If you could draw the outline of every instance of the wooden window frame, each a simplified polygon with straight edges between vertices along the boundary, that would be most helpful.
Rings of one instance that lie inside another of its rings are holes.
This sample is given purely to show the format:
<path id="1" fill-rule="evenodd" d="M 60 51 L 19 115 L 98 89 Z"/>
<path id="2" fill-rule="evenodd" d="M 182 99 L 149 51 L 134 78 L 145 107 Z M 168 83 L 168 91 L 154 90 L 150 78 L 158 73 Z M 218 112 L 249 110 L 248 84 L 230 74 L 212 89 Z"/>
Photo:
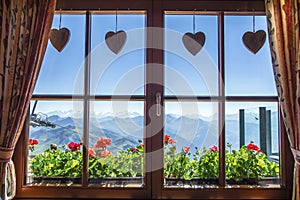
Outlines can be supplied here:
<path id="1" fill-rule="evenodd" d="M 255 97 L 225 96 L 224 91 L 224 85 L 219 84 L 219 94 L 217 98 L 199 96 L 195 98 L 200 102 L 214 100 L 219 103 L 219 125 L 221 123 L 219 145 L 220 151 L 219 168 L 220 166 L 219 179 L 219 188 L 213 188 L 199 189 L 163 188 L 163 169 L 145 173 L 145 179 L 146 187 L 142 188 L 110 188 L 88 187 L 87 178 L 83 178 L 82 187 L 56 187 L 34 186 L 26 186 L 24 182 L 26 180 L 25 173 L 26 167 L 24 163 L 27 157 L 27 146 L 29 127 L 29 119 L 25 125 L 23 132 L 17 144 L 14 156 L 14 161 L 16 166 L 17 184 L 17 194 L 16 199 L 31 198 L 80 198 L 84 199 L 97 198 L 153 198 L 206 199 L 290 199 L 292 192 L 292 179 L 293 159 L 283 125 L 280 126 L 281 130 L 280 135 L 281 172 L 282 174 L 281 187 L 277 188 L 252 188 L 248 187 L 232 188 L 226 187 L 225 180 L 225 128 L 223 125 L 225 114 L 225 102 L 256 101 L 271 101 L 278 102 L 277 97 Z M 166 11 L 172 11 L 183 12 L 196 10 L 199 11 L 209 11 L 217 13 L 219 22 L 219 44 L 218 48 L 219 54 L 218 58 L 220 77 L 224 81 L 224 13 L 243 14 L 247 12 L 252 14 L 254 9 L 257 12 L 265 12 L 264 4 L 263 0 L 240 1 L 234 0 L 219 1 L 215 0 L 206 1 L 194 0 L 163 0 L 159 1 L 153 0 L 138 0 L 140 1 L 128 0 L 101 1 L 93 0 L 58 0 L 56 9 L 70 12 L 77 11 L 86 12 L 86 23 L 90 23 L 90 12 L 98 10 L 109 10 L 114 11 L 116 8 L 120 10 L 140 10 L 146 11 L 147 15 L 147 27 L 164 27 L 164 15 Z M 146 60 L 145 95 L 132 96 L 130 100 L 145 101 L 145 123 L 147 124 L 150 120 L 148 113 L 149 108 L 156 104 L 153 94 L 159 93 L 164 94 L 163 83 L 159 84 L 151 84 L 153 72 L 163 81 L 164 69 L 159 68 L 152 69 L 150 63 L 164 64 L 164 50 L 146 48 Z M 146 152 L 151 152 L 163 148 L 163 129 L 161 132 L 150 137 L 146 137 Z M 70 95 L 34 95 L 32 100 L 71 100 L 77 97 Z M 163 45 L 163 33 L 160 32 L 146 37 L 155 38 L 156 41 L 160 40 Z M 161 102 L 175 100 L 179 97 L 161 95 L 164 99 Z M 112 96 L 97 96 L 92 98 L 98 100 L 111 100 Z M 87 56 L 90 51 L 90 40 L 86 39 L 85 55 Z M 163 115 L 155 119 L 158 125 L 162 125 L 163 119 Z M 83 155 L 87 158 L 88 152 L 84 146 Z M 83 163 L 83 170 L 87 171 L 87 161 Z M 196 97 L 181 97 L 188 101 Z M 89 93 L 88 88 L 85 88 L 85 97 Z M 129 97 L 119 96 L 120 101 Z M 86 100 L 83 107 L 88 108 L 88 104 Z M 86 34 L 90 34 L 90 30 L 86 28 Z M 85 126 L 88 126 L 88 122 L 84 120 Z M 147 127 L 145 131 L 151 133 Z M 88 140 L 83 142 L 88 145 Z M 90 79 L 85 76 L 87 82 Z M 83 175 L 87 177 L 86 171 Z M 86 71 L 86 76 L 90 73 Z M 163 162 L 162 158 L 159 162 Z M 78 96 L 79 99 L 83 98 Z"/>

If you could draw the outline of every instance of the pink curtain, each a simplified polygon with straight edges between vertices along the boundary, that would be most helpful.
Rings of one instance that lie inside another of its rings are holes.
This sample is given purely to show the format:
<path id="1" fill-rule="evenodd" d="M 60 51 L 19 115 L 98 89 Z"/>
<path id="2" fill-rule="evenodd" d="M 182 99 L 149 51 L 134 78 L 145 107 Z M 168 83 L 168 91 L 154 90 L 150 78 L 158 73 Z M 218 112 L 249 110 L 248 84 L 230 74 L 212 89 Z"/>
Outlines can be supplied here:
<path id="1" fill-rule="evenodd" d="M 36 81 L 47 44 L 56 4 L 56 0 L 0 0 L 1 3 L 0 12 L 1 33 L 0 44 L 0 128 L 0 181 L 1 185 L 0 190 L 0 197 L 4 200 L 13 198 L 15 194 L 15 181 L 13 164 L 11 160 L 14 148 L 21 132 L 29 105 L 32 92 Z"/>
<path id="2" fill-rule="evenodd" d="M 300 70 L 299 39 L 299 19 L 298 0 L 266 0 L 266 11 L 268 23 L 268 27 L 270 46 L 273 66 L 276 84 L 279 97 L 279 101 L 281 106 L 281 110 L 287 134 L 289 139 L 291 149 L 293 153 L 295 161 L 294 176 L 294 181 L 293 200 L 300 200 L 300 180 L 299 176 L 300 164 L 300 111 Z"/>

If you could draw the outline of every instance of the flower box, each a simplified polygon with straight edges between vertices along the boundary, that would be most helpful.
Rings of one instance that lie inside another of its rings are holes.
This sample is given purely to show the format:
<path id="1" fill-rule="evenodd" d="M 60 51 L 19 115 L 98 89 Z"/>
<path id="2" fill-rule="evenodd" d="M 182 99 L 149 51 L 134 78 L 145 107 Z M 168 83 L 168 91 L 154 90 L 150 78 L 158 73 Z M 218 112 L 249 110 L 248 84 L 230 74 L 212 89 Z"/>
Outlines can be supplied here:
<path id="1" fill-rule="evenodd" d="M 143 177 L 108 177 L 104 178 L 90 178 L 88 179 L 88 183 L 94 185 L 108 186 L 123 187 L 129 185 L 133 185 L 142 186 L 143 184 Z M 77 178 L 57 177 L 34 177 L 33 180 L 33 184 L 42 185 L 48 185 L 53 186 L 66 185 L 68 186 L 76 184 L 81 184 L 82 178 Z"/>
<path id="2" fill-rule="evenodd" d="M 54 186 L 65 185 L 69 186 L 75 184 L 81 184 L 81 178 L 76 178 L 58 177 L 33 177 L 33 184 L 44 185 L 52 185 Z"/>
<path id="3" fill-rule="evenodd" d="M 89 178 L 88 184 L 97 184 L 109 186 L 118 186 L 135 185 L 143 185 L 143 177 L 108 177 L 104 178 Z"/>
<path id="4" fill-rule="evenodd" d="M 219 183 L 219 179 L 215 178 L 193 178 L 189 180 L 183 179 L 184 178 L 180 178 L 168 177 L 170 178 L 165 178 L 165 186 L 199 186 L 214 185 L 218 185 Z M 231 185 L 248 185 L 259 186 L 278 185 L 280 184 L 280 178 L 278 177 L 265 177 L 260 179 L 254 178 L 245 178 L 242 180 L 236 181 L 238 180 L 232 179 L 226 179 L 226 184 Z"/>
<path id="5" fill-rule="evenodd" d="M 189 180 L 187 180 L 182 178 L 178 178 L 170 177 L 169 178 L 165 178 L 165 186 L 182 186 L 187 185 L 191 186 L 200 185 L 218 185 L 219 180 L 216 178 L 193 178 Z"/>
<path id="6" fill-rule="evenodd" d="M 104 178 L 89 178 L 88 183 L 92 185 L 108 186 L 115 187 L 125 187 L 129 185 L 139 186 L 139 187 L 143 186 L 143 177 L 108 177 Z M 201 186 L 214 185 L 218 185 L 220 179 L 214 178 L 193 178 L 188 180 L 181 178 L 168 177 L 170 178 L 165 178 L 165 182 L 164 185 L 168 187 L 169 186 L 183 187 L 184 186 Z M 44 185 L 51 185 L 53 186 L 66 185 L 68 186 L 76 184 L 81 184 L 81 178 L 52 177 L 33 177 L 33 184 Z M 240 181 L 233 179 L 226 179 L 226 183 L 229 185 L 249 185 L 266 186 L 276 184 L 276 185 L 280 184 L 280 178 L 276 177 L 267 177 L 259 179 L 253 178 L 244 179 Z"/>
<path id="7" fill-rule="evenodd" d="M 141 141 L 134 147 L 119 151 L 114 155 L 107 150 L 106 146 L 111 144 L 111 140 L 107 138 L 99 138 L 94 147 L 89 149 L 89 153 L 88 164 L 89 184 L 95 184 L 109 186 L 143 185 L 142 177 L 144 166 L 144 146 Z M 165 134 L 164 142 L 165 146 L 164 163 L 165 186 L 188 185 L 195 186 L 218 185 L 219 167 L 219 153 L 217 145 L 209 148 L 203 147 L 201 150 L 196 148 L 195 154 L 191 156 L 190 147 L 182 147 L 181 151 L 177 150 L 175 145 L 176 141 Z M 273 162 L 268 160 L 267 155 L 260 150 L 252 141 L 249 145 L 241 147 L 239 150 L 231 150 L 231 145 L 227 145 L 230 149 L 225 151 L 225 163 L 226 183 L 229 185 L 257 185 L 280 184 L 278 178 L 279 170 L 278 163 Z M 30 159 L 30 166 L 31 172 L 35 179 L 33 182 L 41 184 L 64 184 L 69 185 L 81 183 L 81 178 L 59 178 L 62 177 L 82 177 L 82 157 L 81 145 L 78 143 L 70 142 L 67 149 L 64 147 L 59 148 L 55 145 L 52 145 L 42 153 L 36 155 Z M 248 177 L 258 177 L 259 179 L 246 178 Z M 275 178 L 267 180 L 267 176 Z M 110 177 L 108 178 L 98 178 L 100 177 Z"/>

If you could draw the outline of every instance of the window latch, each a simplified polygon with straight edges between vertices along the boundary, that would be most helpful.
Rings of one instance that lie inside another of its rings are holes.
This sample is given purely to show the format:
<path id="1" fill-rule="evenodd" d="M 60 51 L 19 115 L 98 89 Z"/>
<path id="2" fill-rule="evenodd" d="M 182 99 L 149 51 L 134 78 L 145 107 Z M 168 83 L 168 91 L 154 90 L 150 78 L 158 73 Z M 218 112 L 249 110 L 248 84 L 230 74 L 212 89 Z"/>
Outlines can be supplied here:
<path id="1" fill-rule="evenodd" d="M 156 106 L 157 110 L 156 108 L 156 114 L 157 116 L 161 116 L 161 94 L 160 93 L 156 93 L 156 100 L 157 108 Z"/>

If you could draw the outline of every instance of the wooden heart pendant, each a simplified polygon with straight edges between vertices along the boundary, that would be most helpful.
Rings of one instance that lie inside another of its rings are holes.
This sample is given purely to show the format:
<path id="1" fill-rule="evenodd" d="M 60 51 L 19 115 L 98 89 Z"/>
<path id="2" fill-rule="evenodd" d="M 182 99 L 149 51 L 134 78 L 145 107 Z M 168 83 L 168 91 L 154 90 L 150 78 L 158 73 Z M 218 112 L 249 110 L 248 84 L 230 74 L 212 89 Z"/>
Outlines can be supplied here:
<path id="1" fill-rule="evenodd" d="M 248 50 L 255 54 L 261 49 L 264 44 L 266 39 L 266 35 L 265 31 L 261 30 L 255 32 L 247 32 L 243 35 L 242 39 L 244 44 Z"/>
<path id="2" fill-rule="evenodd" d="M 185 33 L 182 38 L 182 41 L 185 47 L 191 54 L 195 56 L 202 48 L 204 46 L 205 42 L 205 34 L 202 32 L 198 32 L 194 34 L 192 33 Z"/>
<path id="3" fill-rule="evenodd" d="M 60 52 L 64 49 L 68 42 L 70 38 L 70 31 L 66 28 L 62 28 L 58 30 L 56 29 L 51 29 L 50 36 L 50 41 L 55 48 Z"/>
<path id="4" fill-rule="evenodd" d="M 116 54 L 117 54 L 121 51 L 125 44 L 127 37 L 126 32 L 122 30 L 121 31 L 115 32 L 111 31 L 106 33 L 105 37 L 105 41 L 109 49 Z"/>

